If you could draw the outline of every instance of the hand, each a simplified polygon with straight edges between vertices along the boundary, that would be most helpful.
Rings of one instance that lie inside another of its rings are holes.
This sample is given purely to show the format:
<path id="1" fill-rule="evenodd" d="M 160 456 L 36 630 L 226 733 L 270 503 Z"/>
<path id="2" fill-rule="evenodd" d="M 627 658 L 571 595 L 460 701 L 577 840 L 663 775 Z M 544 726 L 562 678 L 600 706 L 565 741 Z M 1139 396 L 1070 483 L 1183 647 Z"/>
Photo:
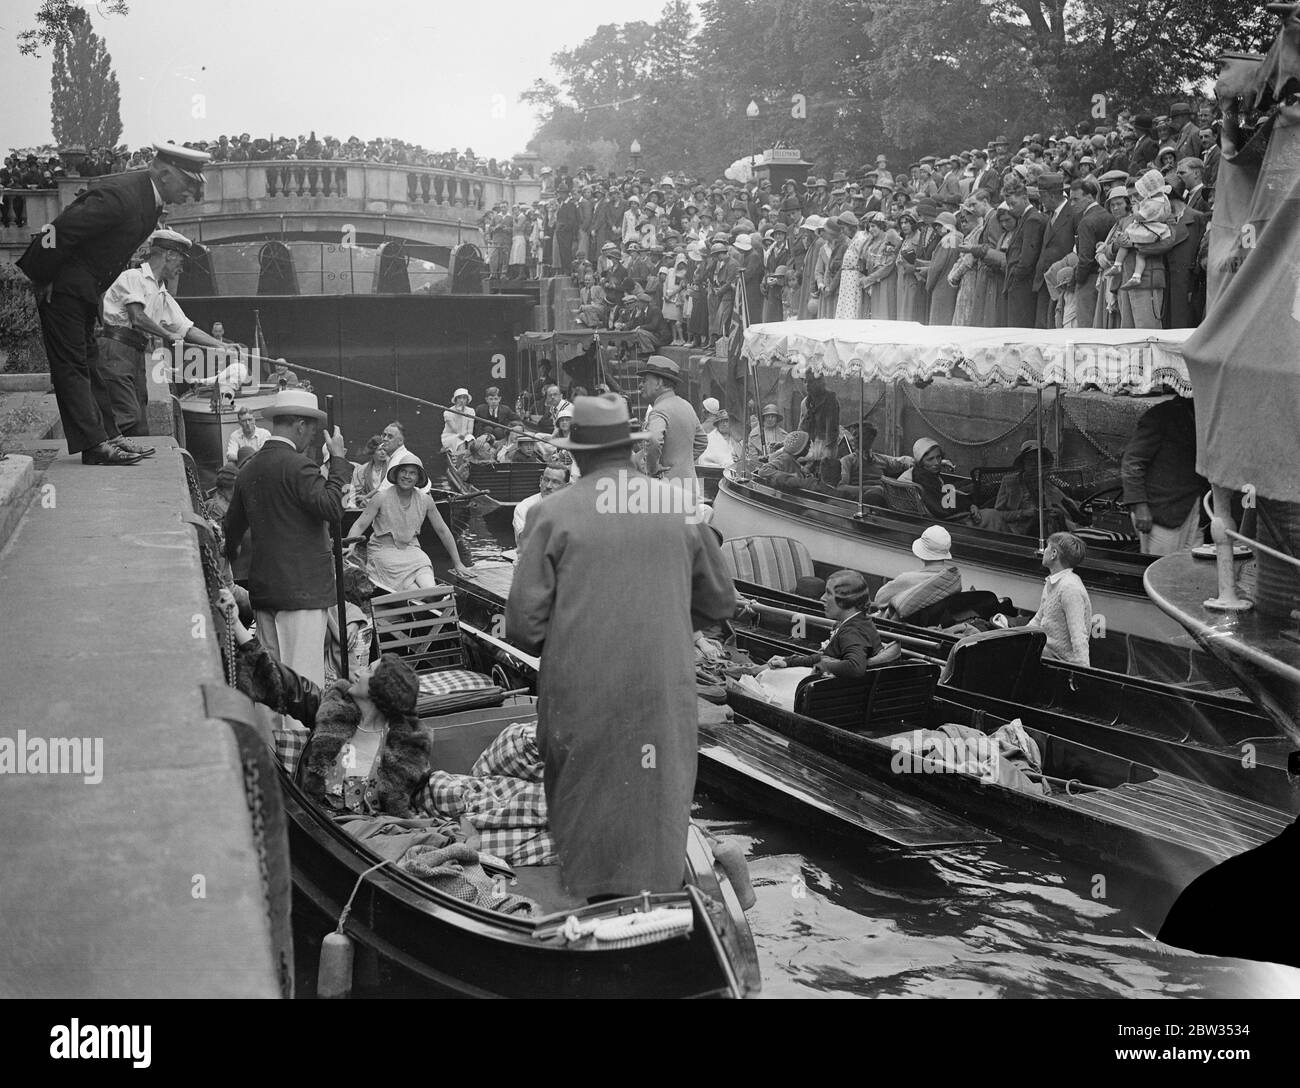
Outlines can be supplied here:
<path id="1" fill-rule="evenodd" d="M 340 429 L 336 425 L 332 435 L 327 435 L 325 445 L 326 449 L 331 457 L 339 457 L 341 458 L 346 456 L 346 445 Z"/>
<path id="2" fill-rule="evenodd" d="M 1130 513 L 1134 527 L 1140 533 L 1149 533 L 1154 525 L 1149 504 L 1145 503 L 1136 503 L 1131 506 Z"/>
<path id="3" fill-rule="evenodd" d="M 777 656 L 770 659 L 767 663 L 767 667 L 771 669 L 783 669 L 788 667 L 785 657 Z"/>
<path id="4" fill-rule="evenodd" d="M 223 586 L 218 592 L 216 603 L 218 608 L 224 613 L 228 613 L 230 609 L 237 606 L 236 600 L 232 590 L 228 587 Z"/>
<path id="5" fill-rule="evenodd" d="M 461 563 L 454 563 L 452 569 L 455 574 L 460 575 L 469 575 L 472 573 L 471 568 Z"/>
<path id="6" fill-rule="evenodd" d="M 46 285 L 40 293 L 39 297 L 47 304 L 52 301 L 53 289 L 53 285 L 52 282 Z"/>

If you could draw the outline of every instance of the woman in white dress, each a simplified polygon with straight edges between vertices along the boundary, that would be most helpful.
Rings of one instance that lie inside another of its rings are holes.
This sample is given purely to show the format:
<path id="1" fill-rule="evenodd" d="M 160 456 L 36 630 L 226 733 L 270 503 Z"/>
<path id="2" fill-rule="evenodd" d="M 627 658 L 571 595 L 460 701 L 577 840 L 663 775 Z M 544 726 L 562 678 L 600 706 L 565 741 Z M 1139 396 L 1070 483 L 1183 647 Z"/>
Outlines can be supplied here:
<path id="1" fill-rule="evenodd" d="M 367 548 L 367 572 L 373 581 L 390 592 L 432 587 L 437 584 L 431 561 L 419 544 L 419 532 L 426 519 L 452 560 L 453 568 L 460 574 L 469 570 L 461 563 L 458 548 L 450 530 L 438 512 L 433 498 L 417 489 L 428 485 L 428 476 L 419 458 L 393 465 L 388 474 L 389 481 L 394 485 L 369 503 L 352 528 L 350 538 L 360 538 L 373 523 L 374 529 Z"/>
<path id="2" fill-rule="evenodd" d="M 867 232 L 861 230 L 857 217 L 851 212 L 843 212 L 836 218 L 848 238 L 844 253 L 837 306 L 834 316 L 839 320 L 855 320 L 861 317 L 862 283 L 861 263 L 868 238 Z"/>
<path id="3" fill-rule="evenodd" d="M 456 411 L 444 410 L 444 428 L 441 438 L 441 448 L 451 456 L 460 456 L 467 452 L 468 446 L 472 438 L 475 418 L 469 407 L 471 399 L 469 391 L 464 388 L 458 388 L 453 397 L 453 405 Z"/>

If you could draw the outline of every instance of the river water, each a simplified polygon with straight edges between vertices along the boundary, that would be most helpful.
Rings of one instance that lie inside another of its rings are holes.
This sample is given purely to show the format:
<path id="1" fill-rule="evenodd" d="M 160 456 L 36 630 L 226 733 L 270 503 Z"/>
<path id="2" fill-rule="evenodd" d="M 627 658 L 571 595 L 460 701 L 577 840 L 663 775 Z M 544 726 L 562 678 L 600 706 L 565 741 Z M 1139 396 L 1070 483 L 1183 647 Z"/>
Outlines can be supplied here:
<path id="1" fill-rule="evenodd" d="M 1155 882 L 1136 882 L 1120 873 L 1099 872 L 1015 842 L 934 852 L 870 850 L 851 841 L 822 836 L 699 792 L 693 816 L 715 834 L 731 837 L 744 848 L 758 902 L 748 915 L 760 956 L 765 997 L 1300 997 L 1300 969 L 1199 955 L 1170 948 L 1152 939 L 1177 891 Z M 509 525 L 488 525 L 476 516 L 462 538 L 475 563 L 501 562 L 501 551 L 514 546 Z"/>

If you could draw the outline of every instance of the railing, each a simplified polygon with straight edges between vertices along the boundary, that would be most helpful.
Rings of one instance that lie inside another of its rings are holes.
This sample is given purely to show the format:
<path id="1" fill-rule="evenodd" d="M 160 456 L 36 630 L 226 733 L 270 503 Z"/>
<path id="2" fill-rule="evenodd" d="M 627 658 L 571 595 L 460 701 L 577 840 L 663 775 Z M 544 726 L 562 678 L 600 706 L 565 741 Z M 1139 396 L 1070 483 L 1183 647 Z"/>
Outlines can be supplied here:
<path id="1" fill-rule="evenodd" d="M 274 205 L 307 199 L 358 202 L 366 206 L 381 205 L 373 210 L 444 216 L 450 211 L 455 218 L 476 218 L 499 201 L 513 202 L 531 196 L 540 189 L 536 182 L 515 181 L 450 170 L 395 164 L 327 160 L 323 161 L 271 161 L 210 164 L 205 170 L 205 192 L 196 206 L 184 205 L 172 218 L 185 219 L 197 209 L 246 201 L 266 202 Z"/>
<path id="2" fill-rule="evenodd" d="M 5 188 L 0 193 L 5 200 L 5 216 L 0 221 L 0 228 L 7 227 L 11 229 L 21 227 L 28 233 L 36 233 L 59 214 L 63 205 L 59 191 L 55 189 L 44 189 L 40 190 Z"/>

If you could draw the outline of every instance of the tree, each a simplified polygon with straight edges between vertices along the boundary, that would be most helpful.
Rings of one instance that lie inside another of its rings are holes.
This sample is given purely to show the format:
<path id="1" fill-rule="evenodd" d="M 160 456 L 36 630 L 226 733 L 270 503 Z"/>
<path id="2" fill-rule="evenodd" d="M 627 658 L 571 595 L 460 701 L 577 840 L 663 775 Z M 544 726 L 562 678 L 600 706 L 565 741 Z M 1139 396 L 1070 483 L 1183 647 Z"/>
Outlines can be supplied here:
<path id="1" fill-rule="evenodd" d="M 17 35 L 21 54 L 40 57 L 39 49 L 61 42 L 66 45 L 71 38 L 74 25 L 85 13 L 83 7 L 75 0 L 44 0 L 36 14 L 37 28 L 23 31 Z M 101 0 L 96 9 L 103 15 L 128 15 L 128 7 L 125 0 Z"/>
<path id="2" fill-rule="evenodd" d="M 52 127 L 55 140 L 60 146 L 79 146 L 86 148 L 116 146 L 122 130 L 119 85 L 102 39 L 92 30 L 89 18 L 84 12 L 70 19 L 68 40 L 56 40 L 52 82 Z"/>

